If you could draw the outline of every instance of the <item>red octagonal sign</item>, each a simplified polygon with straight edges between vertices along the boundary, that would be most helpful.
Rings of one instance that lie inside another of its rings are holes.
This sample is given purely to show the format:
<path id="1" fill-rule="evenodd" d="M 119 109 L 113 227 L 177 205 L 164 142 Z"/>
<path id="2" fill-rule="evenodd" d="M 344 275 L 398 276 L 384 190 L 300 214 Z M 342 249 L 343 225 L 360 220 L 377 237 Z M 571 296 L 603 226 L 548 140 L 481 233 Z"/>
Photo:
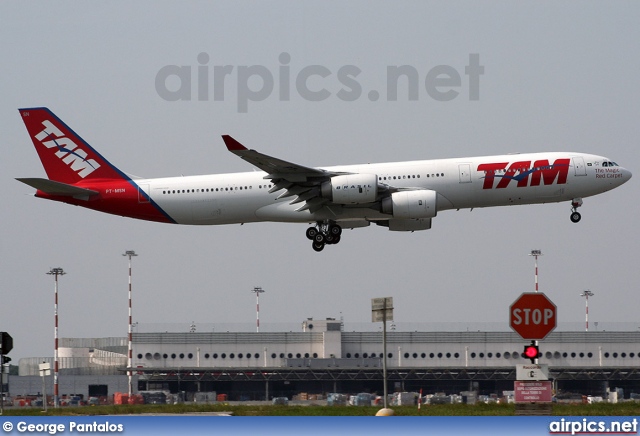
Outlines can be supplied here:
<path id="1" fill-rule="evenodd" d="M 552 331 L 557 327 L 557 310 L 555 304 L 548 299 L 545 294 L 539 293 L 524 293 L 509 307 L 509 321 L 510 327 L 524 339 L 539 340 L 543 339 Z"/>

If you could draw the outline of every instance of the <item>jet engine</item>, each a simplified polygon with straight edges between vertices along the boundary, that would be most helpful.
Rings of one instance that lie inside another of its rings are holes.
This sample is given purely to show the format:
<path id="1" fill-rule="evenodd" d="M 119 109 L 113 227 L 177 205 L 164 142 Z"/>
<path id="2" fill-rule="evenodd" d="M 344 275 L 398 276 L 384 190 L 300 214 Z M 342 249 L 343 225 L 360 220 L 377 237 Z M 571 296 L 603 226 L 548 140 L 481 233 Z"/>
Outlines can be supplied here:
<path id="1" fill-rule="evenodd" d="M 323 183 L 321 187 L 321 194 L 323 198 L 326 198 L 337 204 L 361 204 L 375 202 L 378 194 L 378 188 L 377 175 L 373 174 L 355 174 L 351 175 L 342 175 L 332 177 L 330 181 Z"/>
<path id="2" fill-rule="evenodd" d="M 382 200 L 382 212 L 391 215 L 395 218 L 406 219 L 432 218 L 436 216 L 437 212 L 436 202 L 437 196 L 436 191 L 430 190 L 411 190 L 409 191 L 401 191 L 392 193 L 391 196 L 387 197 Z"/>

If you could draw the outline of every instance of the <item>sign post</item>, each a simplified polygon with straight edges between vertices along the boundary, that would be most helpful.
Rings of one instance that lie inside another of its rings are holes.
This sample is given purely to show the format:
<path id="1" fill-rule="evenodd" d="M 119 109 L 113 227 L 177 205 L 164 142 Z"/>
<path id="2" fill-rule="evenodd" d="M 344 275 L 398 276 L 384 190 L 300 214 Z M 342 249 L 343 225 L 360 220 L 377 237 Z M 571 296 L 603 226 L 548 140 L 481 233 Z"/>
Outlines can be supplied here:
<path id="1" fill-rule="evenodd" d="M 51 364 L 49 363 L 44 362 L 40 364 L 39 365 L 39 370 L 41 374 L 42 378 L 43 390 L 42 398 L 43 396 L 43 409 L 45 413 L 47 410 L 47 406 L 46 383 L 46 376 L 49 376 L 51 373 Z"/>
<path id="2" fill-rule="evenodd" d="M 530 346 L 525 346 L 525 353 L 528 348 L 534 351 L 529 357 L 533 363 L 529 365 L 516 365 L 516 380 L 514 386 L 516 409 L 516 414 L 530 414 L 527 409 L 519 409 L 518 402 L 523 408 L 530 407 L 550 407 L 552 400 L 552 382 L 548 380 L 548 365 L 539 365 L 537 357 L 540 356 L 537 341 L 545 338 L 557 325 L 557 307 L 544 293 L 535 292 L 531 293 L 522 293 L 512 304 L 509 309 L 509 326 L 524 339 L 532 341 Z M 531 403 L 528 407 L 525 403 Z"/>
<path id="3" fill-rule="evenodd" d="M 383 384 L 384 382 L 383 391 L 383 406 L 385 410 L 388 409 L 387 378 L 387 368 L 386 329 L 386 321 L 393 321 L 393 297 L 387 297 L 383 298 L 374 298 L 371 300 L 372 306 L 372 322 L 383 322 Z"/>

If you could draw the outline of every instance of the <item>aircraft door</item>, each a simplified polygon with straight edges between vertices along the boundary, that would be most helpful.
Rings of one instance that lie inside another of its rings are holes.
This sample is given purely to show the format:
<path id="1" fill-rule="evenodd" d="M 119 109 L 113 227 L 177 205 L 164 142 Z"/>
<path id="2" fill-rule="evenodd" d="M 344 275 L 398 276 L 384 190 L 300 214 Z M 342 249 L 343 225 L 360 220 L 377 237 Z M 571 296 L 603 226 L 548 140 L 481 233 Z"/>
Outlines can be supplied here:
<path id="1" fill-rule="evenodd" d="M 471 183 L 471 165 L 469 164 L 459 164 L 459 177 L 460 183 Z"/>
<path id="2" fill-rule="evenodd" d="M 575 169 L 575 176 L 587 176 L 585 163 L 583 157 L 573 157 L 574 171 Z"/>

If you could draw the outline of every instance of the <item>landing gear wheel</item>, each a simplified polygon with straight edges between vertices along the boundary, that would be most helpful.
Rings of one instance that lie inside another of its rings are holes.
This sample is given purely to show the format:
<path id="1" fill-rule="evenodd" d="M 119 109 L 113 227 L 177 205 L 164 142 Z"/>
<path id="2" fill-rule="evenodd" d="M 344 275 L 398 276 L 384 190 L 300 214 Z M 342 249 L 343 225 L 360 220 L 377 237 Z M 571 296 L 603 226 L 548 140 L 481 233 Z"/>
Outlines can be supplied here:
<path id="1" fill-rule="evenodd" d="M 578 223 L 581 219 L 581 215 L 577 210 L 578 208 L 582 206 L 583 203 L 582 198 L 575 198 L 571 200 L 572 212 L 570 218 L 573 223 Z"/>
<path id="2" fill-rule="evenodd" d="M 342 232 L 342 228 L 338 225 L 332 225 L 329 229 L 329 233 L 335 237 L 336 236 L 340 236 Z"/>
<path id="3" fill-rule="evenodd" d="M 326 245 L 331 245 L 336 244 L 341 240 L 342 228 L 332 220 L 325 220 L 323 221 L 318 221 L 316 227 L 309 227 L 306 231 L 306 237 L 313 242 L 312 245 L 313 249 L 318 252 L 323 250 Z"/>
<path id="4" fill-rule="evenodd" d="M 319 233 L 316 227 L 309 227 L 306 231 L 306 237 L 310 240 L 314 240 L 315 236 Z"/>

